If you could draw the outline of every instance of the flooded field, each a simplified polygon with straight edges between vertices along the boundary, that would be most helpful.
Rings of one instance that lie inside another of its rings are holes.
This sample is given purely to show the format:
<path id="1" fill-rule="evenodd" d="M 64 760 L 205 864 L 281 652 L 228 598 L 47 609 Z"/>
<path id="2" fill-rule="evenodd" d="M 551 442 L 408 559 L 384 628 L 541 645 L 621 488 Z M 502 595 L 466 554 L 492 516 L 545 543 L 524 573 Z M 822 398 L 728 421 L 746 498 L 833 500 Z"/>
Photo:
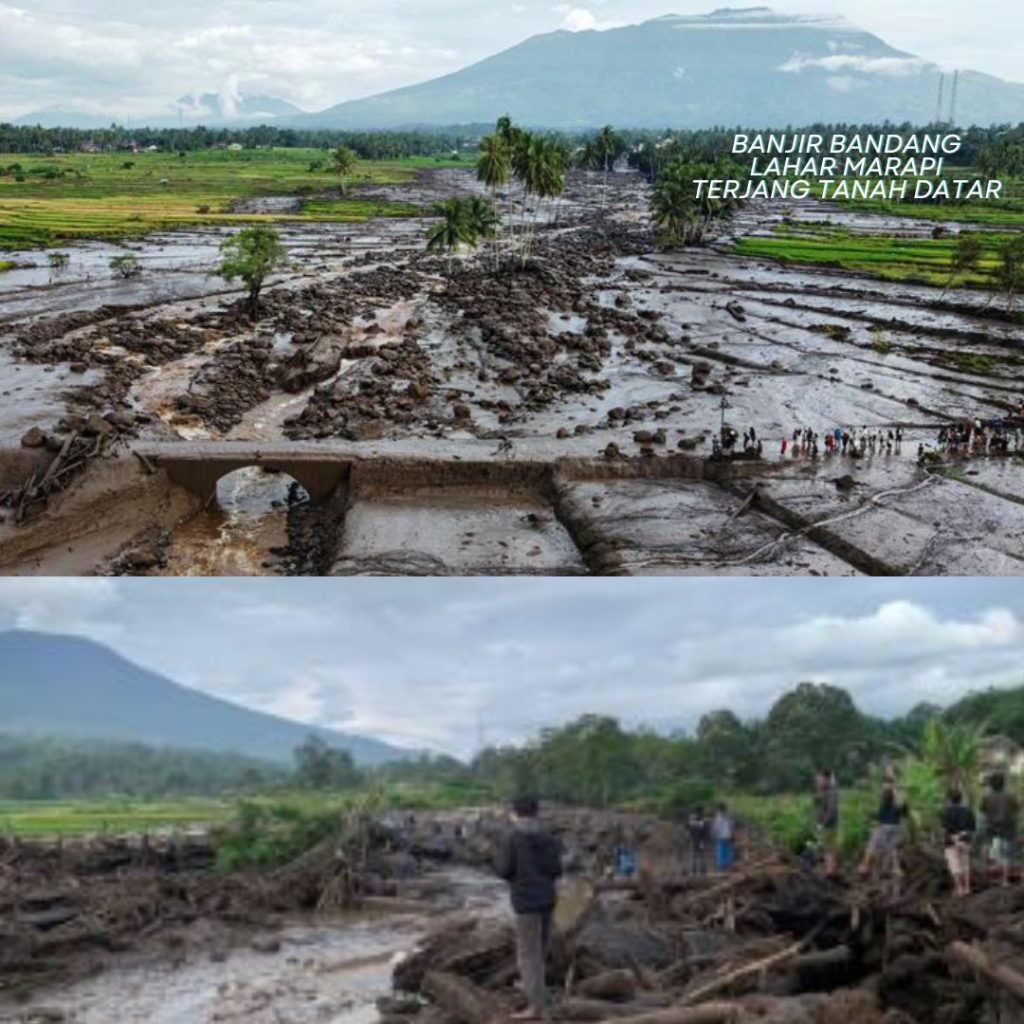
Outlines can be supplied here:
<path id="1" fill-rule="evenodd" d="M 295 571 L 347 573 L 1017 573 L 1024 569 L 1021 504 L 1024 397 L 1024 328 L 980 292 L 870 279 L 825 266 L 807 267 L 742 257 L 731 246 L 780 224 L 834 222 L 853 232 L 924 236 L 931 224 L 804 204 L 748 207 L 710 247 L 661 252 L 646 220 L 647 186 L 632 173 L 617 172 L 605 216 L 599 175 L 571 177 L 565 200 L 542 216 L 529 268 L 489 245 L 448 265 L 422 248 L 426 222 L 417 218 L 283 228 L 293 264 L 263 295 L 261 320 L 250 324 L 235 293 L 209 274 L 223 230 L 177 232 L 131 242 L 145 270 L 131 282 L 116 280 L 104 269 L 116 247 L 92 242 L 70 247 L 71 264 L 55 278 L 40 253 L 16 253 L 19 268 L 0 277 L 0 386 L 11 399 L 0 414 L 0 492 L 45 467 L 58 438 L 99 416 L 114 428 L 102 488 L 92 467 L 25 522 L 0 524 L 0 570 L 44 572 L 51 563 L 45 535 L 60 535 L 62 564 L 80 572 L 126 571 L 135 534 L 98 529 L 121 486 L 147 492 L 132 520 L 160 540 L 145 572 L 215 574 Z M 248 471 L 187 498 L 153 460 L 132 455 L 139 446 L 233 441 Z M 347 482 L 326 511 L 296 495 L 291 477 L 260 472 L 261 451 L 299 441 L 320 444 L 344 465 Z M 400 194 L 417 204 L 479 188 L 468 172 L 447 169 L 426 175 L 418 185 L 375 188 L 383 202 Z M 988 445 L 951 454 L 939 440 L 944 427 L 979 423 L 1010 438 L 1006 451 Z M 812 431 L 819 441 L 836 430 L 882 438 L 855 456 L 793 447 L 794 431 Z M 757 437 L 760 457 L 719 459 L 712 444 L 724 427 Z M 34 426 L 40 447 L 19 447 Z"/>

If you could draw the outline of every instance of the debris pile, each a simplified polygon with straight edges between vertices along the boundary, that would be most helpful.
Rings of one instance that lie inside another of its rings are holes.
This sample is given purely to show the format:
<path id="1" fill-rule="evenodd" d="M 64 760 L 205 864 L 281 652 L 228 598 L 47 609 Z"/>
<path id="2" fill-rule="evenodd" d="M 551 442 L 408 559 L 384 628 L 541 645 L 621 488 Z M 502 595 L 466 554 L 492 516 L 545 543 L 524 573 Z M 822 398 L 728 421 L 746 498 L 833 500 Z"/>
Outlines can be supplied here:
<path id="1" fill-rule="evenodd" d="M 208 835 L 112 837 L 47 843 L 0 840 L 0 996 L 26 992 L 99 969 L 108 954 L 125 952 L 149 942 L 178 957 L 192 934 L 202 943 L 216 930 L 221 942 L 256 942 L 252 934 L 277 926 L 285 917 L 298 913 L 327 912 L 398 895 L 395 878 L 409 873 L 409 865 L 387 844 L 385 834 L 358 815 L 341 816 L 336 833 L 290 863 L 273 870 L 222 872 L 213 870 L 217 857 L 216 842 Z"/>
<path id="2" fill-rule="evenodd" d="M 949 897 L 940 859 L 921 858 L 898 897 L 879 884 L 833 882 L 773 854 L 729 875 L 662 876 L 642 870 L 636 881 L 569 878 L 556 916 L 549 968 L 553 1020 L 608 1021 L 630 1024 L 980 1024 L 1024 1020 L 1024 890 L 991 888 L 958 902 Z M 442 923 L 394 973 L 396 996 L 379 1004 L 385 1024 L 490 1024 L 521 1008 L 512 925 L 460 916 Z"/>

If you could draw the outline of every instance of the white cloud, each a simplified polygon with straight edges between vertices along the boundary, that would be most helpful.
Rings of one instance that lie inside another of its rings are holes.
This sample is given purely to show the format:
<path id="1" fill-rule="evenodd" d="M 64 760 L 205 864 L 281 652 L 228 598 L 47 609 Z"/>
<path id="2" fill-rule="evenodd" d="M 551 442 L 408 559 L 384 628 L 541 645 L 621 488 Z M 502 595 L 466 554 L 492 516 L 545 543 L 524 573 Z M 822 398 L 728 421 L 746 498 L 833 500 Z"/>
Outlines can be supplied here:
<path id="1" fill-rule="evenodd" d="M 0 579 L 0 623 L 94 636 L 144 666 L 199 689 L 266 711 L 410 745 L 469 755 L 479 743 L 519 741 L 587 712 L 615 715 L 625 722 L 664 728 L 692 727 L 706 711 L 729 706 L 743 718 L 762 716 L 780 695 L 801 681 L 829 682 L 847 689 L 865 712 L 901 714 L 923 699 L 946 703 L 972 689 L 1024 683 L 1024 587 L 1019 580 L 513 579 L 421 580 L 90 580 Z"/>
<path id="2" fill-rule="evenodd" d="M 894 77 L 903 77 L 915 74 L 933 67 L 929 62 L 915 57 L 872 57 L 836 54 L 818 58 L 797 54 L 779 66 L 780 71 L 790 73 L 799 73 L 809 68 L 820 69 L 830 72 L 856 72 L 861 74 Z"/>
<path id="3" fill-rule="evenodd" d="M 596 28 L 598 24 L 597 18 L 592 12 L 584 8 L 570 8 L 565 14 L 562 23 L 564 28 L 570 31 L 579 31 L 592 30 Z"/>
<path id="4" fill-rule="evenodd" d="M 90 632 L 107 625 L 107 614 L 116 606 L 118 595 L 115 581 L 108 579 L 86 579 L 55 577 L 9 578 L 0 578 L 0 625 L 5 621 L 16 628 L 53 632 Z"/>

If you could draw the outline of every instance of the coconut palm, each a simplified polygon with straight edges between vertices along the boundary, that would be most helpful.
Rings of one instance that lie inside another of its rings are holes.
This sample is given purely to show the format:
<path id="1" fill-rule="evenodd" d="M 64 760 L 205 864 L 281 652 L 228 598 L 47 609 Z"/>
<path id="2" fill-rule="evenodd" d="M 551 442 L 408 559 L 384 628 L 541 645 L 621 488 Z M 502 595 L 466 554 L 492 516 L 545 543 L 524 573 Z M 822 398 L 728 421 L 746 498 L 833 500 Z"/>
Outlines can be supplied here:
<path id="1" fill-rule="evenodd" d="M 510 147 L 503 136 L 497 132 L 484 137 L 480 144 L 480 154 L 477 161 L 477 178 L 491 190 L 493 201 L 497 190 L 508 183 L 511 172 L 511 154 Z M 497 268 L 498 256 L 498 247 L 496 243 L 494 247 L 495 264 Z M 486 237 L 495 237 L 497 233 L 497 224 L 501 223 L 496 219 L 497 223 L 494 232 Z"/>
<path id="2" fill-rule="evenodd" d="M 506 185 L 510 175 L 510 147 L 503 137 L 496 133 L 484 137 L 480 143 L 477 164 L 477 179 L 493 191 Z"/>
<path id="3" fill-rule="evenodd" d="M 544 199 L 552 199 L 561 194 L 564 188 L 564 152 L 553 140 L 538 136 L 528 136 L 516 152 L 514 162 L 515 171 L 524 188 L 524 217 L 525 213 L 525 197 L 535 196 L 538 201 L 528 226 L 527 235 L 522 251 L 523 265 L 528 261 L 540 204 Z"/>
<path id="4" fill-rule="evenodd" d="M 474 196 L 465 201 L 465 216 L 467 221 L 468 235 L 471 240 L 468 244 L 475 244 L 476 240 L 480 238 L 492 239 L 497 235 L 501 220 L 492 202 L 480 196 Z"/>
<path id="5" fill-rule="evenodd" d="M 609 171 L 622 151 L 623 143 L 611 126 L 605 126 L 599 133 L 594 143 L 596 154 L 604 171 L 604 186 L 602 208 L 606 207 L 607 203 Z"/>
<path id="6" fill-rule="evenodd" d="M 427 233 L 427 249 L 431 252 L 445 252 L 447 256 L 447 276 L 451 278 L 454 256 L 463 244 L 475 244 L 475 237 L 470 220 L 468 204 L 466 200 L 461 198 L 451 198 L 434 204 L 434 211 L 439 217 L 438 221 Z"/>

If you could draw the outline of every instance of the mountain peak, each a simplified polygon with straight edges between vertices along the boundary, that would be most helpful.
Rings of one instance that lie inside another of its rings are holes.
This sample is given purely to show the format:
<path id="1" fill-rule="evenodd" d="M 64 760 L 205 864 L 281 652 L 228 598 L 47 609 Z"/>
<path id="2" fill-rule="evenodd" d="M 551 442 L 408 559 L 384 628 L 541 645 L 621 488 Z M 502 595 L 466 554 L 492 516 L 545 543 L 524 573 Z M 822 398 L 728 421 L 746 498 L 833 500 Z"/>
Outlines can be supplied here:
<path id="1" fill-rule="evenodd" d="M 561 31 L 533 37 L 477 63 L 437 79 L 338 106 L 296 121 L 305 126 L 365 130 L 490 123 L 502 113 L 531 128 L 591 130 L 603 124 L 637 128 L 701 128 L 737 124 L 762 129 L 821 123 L 932 123 L 942 71 L 936 64 L 896 49 L 878 37 L 832 14 L 784 14 L 765 6 L 720 8 L 701 15 L 668 15 L 635 25 L 582 32 Z M 1024 119 L 1024 87 L 961 69 L 957 95 L 958 123 L 990 124 Z"/>
<path id="2" fill-rule="evenodd" d="M 318 734 L 330 744 L 350 751 L 357 762 L 372 764 L 400 758 L 407 753 L 373 738 L 347 734 L 282 718 L 243 707 L 184 686 L 135 664 L 110 648 L 84 637 L 39 633 L 21 629 L 0 633 L 0 725 L 4 732 L 134 741 L 154 745 L 239 753 L 270 760 L 288 761 L 295 747 L 310 733 Z"/>

